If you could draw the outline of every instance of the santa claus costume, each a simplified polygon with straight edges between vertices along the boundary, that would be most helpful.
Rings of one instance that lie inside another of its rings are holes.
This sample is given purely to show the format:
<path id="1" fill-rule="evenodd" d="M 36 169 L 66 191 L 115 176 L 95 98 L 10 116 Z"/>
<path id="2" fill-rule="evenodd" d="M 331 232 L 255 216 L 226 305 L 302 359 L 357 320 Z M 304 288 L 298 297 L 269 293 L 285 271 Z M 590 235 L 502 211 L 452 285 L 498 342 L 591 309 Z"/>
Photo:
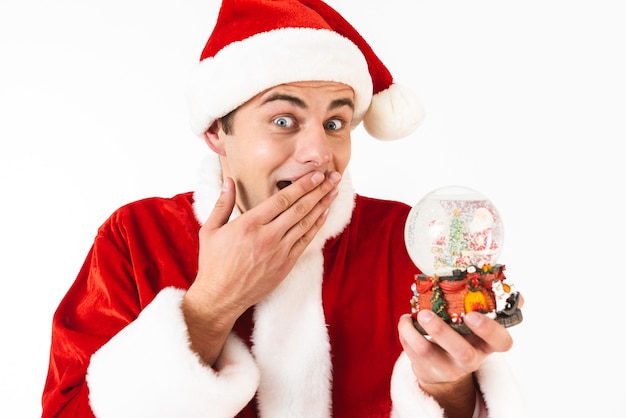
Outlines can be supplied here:
<path id="1" fill-rule="evenodd" d="M 208 217 L 221 190 L 222 174 L 216 154 L 204 160 L 198 190 L 167 198 L 148 198 L 121 207 L 101 226 L 80 273 L 54 315 L 49 372 L 43 396 L 43 417 L 259 417 L 443 417 L 442 407 L 420 389 L 397 337 L 398 318 L 410 310 L 410 287 L 418 271 L 406 252 L 402 231 L 410 208 L 404 204 L 356 195 L 346 171 L 326 222 L 289 274 L 274 292 L 239 318 L 215 366 L 207 367 L 191 349 L 181 306 L 182 298 L 197 274 L 199 227 Z M 392 139 L 405 136 L 414 129 L 420 116 L 413 98 L 395 85 L 390 74 L 355 30 L 333 10 L 321 1 L 245 1 L 225 1 L 192 81 L 190 100 L 192 127 L 200 136 L 210 124 L 263 90 L 282 83 L 305 80 L 328 80 L 346 83 L 355 89 L 355 127 L 362 119 L 368 132 L 378 139 Z M 475 413 L 495 417 L 523 416 L 523 406 L 513 377 L 499 355 L 491 355 L 475 374 L 487 409 Z M 236 208 L 231 219 L 241 215 Z"/>

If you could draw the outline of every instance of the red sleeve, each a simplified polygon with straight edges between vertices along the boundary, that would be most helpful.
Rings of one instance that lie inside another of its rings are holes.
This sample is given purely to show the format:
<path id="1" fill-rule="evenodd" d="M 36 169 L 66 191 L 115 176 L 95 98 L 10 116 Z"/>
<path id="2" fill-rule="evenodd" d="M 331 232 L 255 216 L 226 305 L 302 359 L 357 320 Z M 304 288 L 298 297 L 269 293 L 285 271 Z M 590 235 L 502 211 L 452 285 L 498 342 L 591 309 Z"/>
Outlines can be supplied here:
<path id="1" fill-rule="evenodd" d="M 57 309 L 53 318 L 50 358 L 48 374 L 42 398 L 43 413 L 42 417 L 94 417 L 88 402 L 88 388 L 85 381 L 87 368 L 92 354 L 118 332 L 137 317 L 139 310 L 138 294 L 131 278 L 132 270 L 127 251 L 116 246 L 100 233 L 96 239 L 77 278 Z"/>
<path id="2" fill-rule="evenodd" d="M 88 402 L 89 391 L 86 382 L 86 374 L 91 357 L 98 349 L 139 316 L 140 312 L 152 301 L 160 290 L 168 286 L 187 288 L 195 276 L 197 269 L 197 236 L 199 225 L 193 215 L 191 193 L 179 195 L 171 199 L 151 198 L 129 204 L 119 209 L 99 228 L 97 236 L 75 281 L 61 302 L 53 317 L 49 369 L 42 397 L 43 417 L 93 417 Z"/>

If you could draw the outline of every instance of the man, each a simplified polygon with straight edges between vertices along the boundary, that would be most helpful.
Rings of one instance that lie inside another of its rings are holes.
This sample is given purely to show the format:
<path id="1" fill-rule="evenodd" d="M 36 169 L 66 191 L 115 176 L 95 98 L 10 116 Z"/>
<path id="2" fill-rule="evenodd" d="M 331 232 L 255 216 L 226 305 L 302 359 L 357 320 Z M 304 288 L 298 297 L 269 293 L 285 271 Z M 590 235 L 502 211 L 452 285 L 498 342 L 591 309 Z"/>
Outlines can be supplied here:
<path id="1" fill-rule="evenodd" d="M 55 313 L 49 373 L 43 397 L 43 416 L 150 417 L 196 416 L 343 417 L 363 416 L 438 417 L 515 416 L 522 408 L 506 370 L 495 353 L 508 350 L 513 342 L 506 329 L 479 313 L 468 314 L 465 321 L 475 334 L 463 338 L 431 312 L 420 312 L 419 320 L 430 336 L 428 340 L 415 330 L 408 314 L 411 282 L 418 271 L 405 252 L 403 232 L 408 206 L 354 195 L 349 176 L 351 130 L 362 121 L 369 133 L 382 140 L 405 136 L 417 126 L 420 114 L 413 99 L 392 81 L 392 76 L 361 37 L 342 17 L 321 1 L 288 1 L 247 0 L 224 2 L 189 89 L 192 127 L 214 153 L 206 161 L 198 190 L 168 199 L 145 199 L 120 208 L 102 225 L 80 274 Z"/>

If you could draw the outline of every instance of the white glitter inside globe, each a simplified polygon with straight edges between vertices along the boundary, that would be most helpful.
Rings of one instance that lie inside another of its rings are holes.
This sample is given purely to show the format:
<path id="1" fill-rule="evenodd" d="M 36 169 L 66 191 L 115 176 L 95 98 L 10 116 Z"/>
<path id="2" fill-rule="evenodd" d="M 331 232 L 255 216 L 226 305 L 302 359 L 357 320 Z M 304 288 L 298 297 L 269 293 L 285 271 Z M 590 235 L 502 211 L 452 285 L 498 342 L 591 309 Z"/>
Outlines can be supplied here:
<path id="1" fill-rule="evenodd" d="M 491 201 L 479 192 L 463 186 L 446 186 L 430 192 L 411 209 L 405 225 L 405 241 L 408 253 L 415 264 L 427 276 L 450 276 L 454 270 L 465 270 L 472 265 L 481 268 L 485 265 L 495 265 L 503 244 L 504 235 L 503 226 L 498 211 Z"/>

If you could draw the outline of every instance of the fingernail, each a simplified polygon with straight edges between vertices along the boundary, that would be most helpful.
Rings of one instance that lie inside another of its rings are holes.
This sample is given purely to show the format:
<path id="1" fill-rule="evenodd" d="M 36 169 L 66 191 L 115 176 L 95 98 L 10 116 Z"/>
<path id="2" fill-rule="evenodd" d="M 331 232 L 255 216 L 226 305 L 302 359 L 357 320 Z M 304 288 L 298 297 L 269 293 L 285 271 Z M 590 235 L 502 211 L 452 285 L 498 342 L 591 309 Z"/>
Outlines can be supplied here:
<path id="1" fill-rule="evenodd" d="M 329 178 L 333 183 L 337 183 L 341 180 L 341 176 L 338 172 L 334 171 L 330 173 Z"/>
<path id="2" fill-rule="evenodd" d="M 484 318 L 483 314 L 475 312 L 471 312 L 467 314 L 466 314 L 463 321 L 472 326 L 478 326 L 482 323 Z"/>
<path id="3" fill-rule="evenodd" d="M 314 184 L 318 184 L 322 182 L 324 179 L 324 175 L 321 173 L 317 171 L 315 172 L 314 172 L 311 178 L 311 179 Z"/>
<path id="4" fill-rule="evenodd" d="M 431 321 L 435 316 L 434 312 L 433 312 L 429 310 L 423 310 L 418 313 L 418 322 L 421 324 L 425 324 Z"/>

